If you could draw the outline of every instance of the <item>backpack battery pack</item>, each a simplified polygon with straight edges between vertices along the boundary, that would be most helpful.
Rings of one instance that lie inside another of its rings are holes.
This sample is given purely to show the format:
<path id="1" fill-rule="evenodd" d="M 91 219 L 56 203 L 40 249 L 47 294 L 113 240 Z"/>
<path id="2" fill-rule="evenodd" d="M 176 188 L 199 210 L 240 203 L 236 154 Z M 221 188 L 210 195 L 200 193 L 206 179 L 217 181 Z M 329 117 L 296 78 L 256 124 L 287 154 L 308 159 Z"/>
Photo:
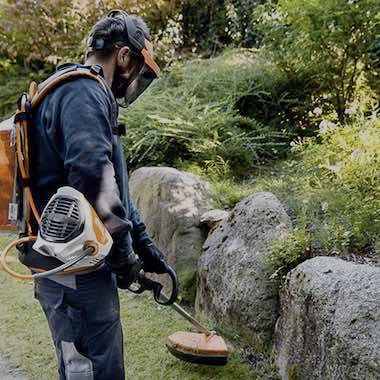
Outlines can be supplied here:
<path id="1" fill-rule="evenodd" d="M 14 117 L 12 117 L 0 123 L 0 196 L 0 231 L 16 232 L 19 228 L 19 196 L 17 188 L 17 169 L 16 146 L 16 131 L 14 123 Z"/>

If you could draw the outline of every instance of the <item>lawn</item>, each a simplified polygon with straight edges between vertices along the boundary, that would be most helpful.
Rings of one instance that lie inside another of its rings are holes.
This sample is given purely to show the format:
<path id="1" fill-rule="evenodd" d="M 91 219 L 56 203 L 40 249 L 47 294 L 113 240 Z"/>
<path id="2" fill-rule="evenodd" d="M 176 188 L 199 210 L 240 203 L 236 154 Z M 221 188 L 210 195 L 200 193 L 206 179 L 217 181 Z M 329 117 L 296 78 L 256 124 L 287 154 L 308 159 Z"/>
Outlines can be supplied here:
<path id="1" fill-rule="evenodd" d="M 166 337 L 177 330 L 188 330 L 191 326 L 171 309 L 155 304 L 150 296 L 135 296 L 122 291 L 121 298 L 122 319 L 124 328 L 125 348 L 126 378 L 132 380 L 184 379 L 189 380 L 206 379 L 251 379 L 256 377 L 247 364 L 240 359 L 237 351 L 233 352 L 228 364 L 224 367 L 197 366 L 182 362 L 171 356 L 165 348 Z M 12 366 L 20 368 L 34 380 L 50 380 L 56 378 L 56 366 L 54 349 L 50 339 L 48 327 L 39 305 L 33 298 L 33 282 L 23 282 L 13 279 L 0 269 L 0 352 Z M 2 238 L 0 246 L 2 248 L 6 239 Z"/>

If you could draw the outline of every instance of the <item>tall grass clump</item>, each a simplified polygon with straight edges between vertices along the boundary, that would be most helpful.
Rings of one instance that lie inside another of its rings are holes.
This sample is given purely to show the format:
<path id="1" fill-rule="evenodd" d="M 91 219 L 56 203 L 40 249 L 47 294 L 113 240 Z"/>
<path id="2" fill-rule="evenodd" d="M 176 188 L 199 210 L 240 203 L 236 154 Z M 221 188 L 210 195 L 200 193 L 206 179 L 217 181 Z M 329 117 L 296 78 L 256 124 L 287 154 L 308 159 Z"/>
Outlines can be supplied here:
<path id="1" fill-rule="evenodd" d="M 243 96 L 259 90 L 265 81 L 272 81 L 276 75 L 275 67 L 262 61 L 258 53 L 254 51 L 241 49 L 229 51 L 216 58 L 205 60 L 196 60 L 174 68 L 157 81 L 147 93 L 127 110 L 121 117 L 128 127 L 128 132 L 124 145 L 131 167 L 154 164 L 181 166 L 183 162 L 197 164 L 202 168 L 222 162 L 228 166 L 234 176 L 241 177 L 247 176 L 258 166 L 272 159 L 283 156 L 287 151 L 290 139 L 288 131 L 277 129 L 261 120 L 257 120 L 251 115 L 244 115 L 239 109 L 238 105 Z"/>

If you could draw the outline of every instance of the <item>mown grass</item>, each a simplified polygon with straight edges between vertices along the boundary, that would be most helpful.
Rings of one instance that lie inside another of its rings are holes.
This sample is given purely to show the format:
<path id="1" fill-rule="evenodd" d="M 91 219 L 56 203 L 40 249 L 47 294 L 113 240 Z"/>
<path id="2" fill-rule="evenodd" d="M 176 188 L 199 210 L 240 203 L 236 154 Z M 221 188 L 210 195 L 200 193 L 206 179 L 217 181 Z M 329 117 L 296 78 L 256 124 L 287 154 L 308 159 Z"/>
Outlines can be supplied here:
<path id="1" fill-rule="evenodd" d="M 177 330 L 189 330 L 191 326 L 171 309 L 155 304 L 150 296 L 134 296 L 123 291 L 121 295 L 121 311 L 124 331 L 126 378 L 132 380 L 184 379 L 188 380 L 209 379 L 253 379 L 258 378 L 242 360 L 238 351 L 234 351 L 228 365 L 224 367 L 197 366 L 182 362 L 171 356 L 165 348 L 166 337 Z M 0 270 L 0 352 L 8 361 L 11 366 L 17 367 L 29 375 L 31 380 L 50 380 L 56 378 L 56 363 L 54 350 L 50 337 L 47 323 L 38 303 L 33 296 L 33 283 L 19 281 L 10 277 L 4 272 Z M 4 247 L 4 242 L 9 239 L 0 238 L 0 247 Z"/>

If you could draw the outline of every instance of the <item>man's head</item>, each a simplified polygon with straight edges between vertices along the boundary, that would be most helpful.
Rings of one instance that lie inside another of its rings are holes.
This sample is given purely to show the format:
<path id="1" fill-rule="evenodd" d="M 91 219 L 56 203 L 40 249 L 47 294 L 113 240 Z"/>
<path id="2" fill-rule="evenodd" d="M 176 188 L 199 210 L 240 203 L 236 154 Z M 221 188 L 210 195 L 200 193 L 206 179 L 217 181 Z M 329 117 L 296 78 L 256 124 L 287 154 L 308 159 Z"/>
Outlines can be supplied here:
<path id="1" fill-rule="evenodd" d="M 125 97 L 129 86 L 136 81 L 141 73 L 148 75 L 150 79 L 149 83 L 158 76 L 160 71 L 157 65 L 153 59 L 153 51 L 149 30 L 145 22 L 138 16 L 129 16 L 126 12 L 117 10 L 109 12 L 108 16 L 97 22 L 92 29 L 88 41 L 86 56 L 87 60 L 96 61 L 112 68 L 113 74 L 112 78 L 109 83 L 117 99 Z"/>

